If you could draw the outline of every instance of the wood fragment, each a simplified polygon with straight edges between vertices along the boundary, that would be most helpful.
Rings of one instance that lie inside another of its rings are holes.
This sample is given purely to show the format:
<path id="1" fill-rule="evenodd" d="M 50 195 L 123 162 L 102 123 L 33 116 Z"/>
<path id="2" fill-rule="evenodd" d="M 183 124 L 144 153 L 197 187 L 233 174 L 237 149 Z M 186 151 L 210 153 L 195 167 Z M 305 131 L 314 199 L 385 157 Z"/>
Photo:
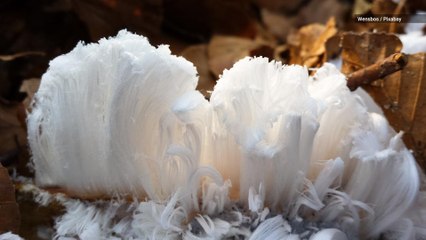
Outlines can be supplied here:
<path id="1" fill-rule="evenodd" d="M 406 65 L 408 60 L 407 56 L 403 53 L 395 53 L 381 61 L 359 70 L 348 75 L 347 86 L 352 91 L 356 90 L 359 86 L 371 83 L 376 80 L 380 79 L 386 76 L 402 69 Z"/>

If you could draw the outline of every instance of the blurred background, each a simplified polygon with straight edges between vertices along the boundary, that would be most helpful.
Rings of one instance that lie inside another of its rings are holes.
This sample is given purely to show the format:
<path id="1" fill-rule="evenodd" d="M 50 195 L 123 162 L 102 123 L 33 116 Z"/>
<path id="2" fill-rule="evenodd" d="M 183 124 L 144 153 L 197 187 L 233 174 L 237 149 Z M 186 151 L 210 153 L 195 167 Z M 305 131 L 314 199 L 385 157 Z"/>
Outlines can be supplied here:
<path id="1" fill-rule="evenodd" d="M 281 59 L 287 62 L 298 63 L 290 60 L 289 51 L 284 51 L 298 39 L 295 33 L 303 26 L 313 23 L 324 24 L 333 16 L 337 31 L 350 31 L 363 32 L 380 31 L 398 33 L 403 33 L 405 24 L 375 23 L 360 23 L 354 20 L 354 14 L 374 15 L 387 14 L 414 14 L 420 10 L 426 10 L 426 2 L 415 0 L 392 1 L 388 0 L 296 0 L 292 1 L 274 0 L 87 0 L 43 0 L 39 1 L 23 0 L 3 0 L 0 4 L 0 30 L 2 34 L 0 41 L 0 54 L 3 56 L 0 61 L 0 97 L 5 100 L 14 101 L 22 101 L 24 97 L 19 90 L 23 80 L 31 78 L 39 78 L 47 68 L 49 60 L 72 49 L 78 41 L 95 42 L 103 37 L 114 36 L 122 28 L 147 36 L 153 45 L 168 44 L 174 54 L 188 54 L 188 47 L 200 44 L 208 44 L 218 36 L 233 36 L 239 39 L 220 39 L 209 53 L 209 58 L 222 52 L 244 55 L 243 51 L 254 50 L 248 54 L 273 57 L 277 46 L 281 47 Z M 199 51 L 192 48 L 188 55 L 194 59 Z M 213 75 L 223 69 L 212 69 Z M 255 40 L 257 44 L 251 44 L 249 40 Z M 331 32 L 331 36 L 337 35 Z"/>

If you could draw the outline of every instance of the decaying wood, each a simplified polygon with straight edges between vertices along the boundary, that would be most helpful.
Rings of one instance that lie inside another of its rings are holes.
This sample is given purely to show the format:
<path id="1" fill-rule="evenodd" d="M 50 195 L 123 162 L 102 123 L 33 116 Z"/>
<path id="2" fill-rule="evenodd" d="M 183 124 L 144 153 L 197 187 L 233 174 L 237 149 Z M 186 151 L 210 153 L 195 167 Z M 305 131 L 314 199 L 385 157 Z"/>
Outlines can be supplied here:
<path id="1" fill-rule="evenodd" d="M 10 231 L 17 233 L 19 229 L 20 222 L 20 218 L 18 205 L 15 200 L 15 190 L 9 177 L 8 173 L 6 169 L 0 165 L 0 234 Z"/>
<path id="2" fill-rule="evenodd" d="M 386 76 L 402 69 L 407 63 L 408 58 L 405 54 L 401 53 L 395 53 L 381 61 L 359 70 L 348 75 L 347 85 L 352 92 L 362 85 L 370 84 L 374 81 L 382 78 Z"/>

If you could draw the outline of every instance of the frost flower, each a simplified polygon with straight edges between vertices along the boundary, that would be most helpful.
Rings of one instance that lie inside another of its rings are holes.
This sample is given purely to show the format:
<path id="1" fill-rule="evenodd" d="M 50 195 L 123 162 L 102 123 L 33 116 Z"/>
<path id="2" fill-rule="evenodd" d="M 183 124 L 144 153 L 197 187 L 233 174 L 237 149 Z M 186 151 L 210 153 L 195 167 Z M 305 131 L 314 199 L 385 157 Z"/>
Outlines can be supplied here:
<path id="1" fill-rule="evenodd" d="M 385 236 L 391 239 L 420 239 L 426 237 L 426 219 L 425 192 L 420 191 L 424 177 L 410 152 L 401 141 L 402 133 L 395 133 L 371 98 L 361 90 L 350 92 L 346 85 L 345 77 L 332 65 L 326 64 L 310 77 L 306 68 L 299 66 L 288 66 L 263 58 L 244 58 L 222 74 L 208 102 L 196 89 L 197 74 L 193 65 L 185 59 L 171 55 L 167 46 L 152 47 L 146 38 L 121 30 L 117 37 L 86 45 L 80 44 L 72 51 L 53 60 L 43 78 L 28 119 L 28 133 L 36 175 L 36 182 L 42 186 L 59 186 L 79 196 L 126 196 L 149 199 L 126 212 L 132 215 L 128 220 L 112 205 L 98 213 L 88 203 L 69 206 L 71 210 L 57 224 L 58 236 L 92 236 L 102 234 L 103 238 L 113 238 L 111 222 L 105 221 L 103 217 L 113 218 L 125 227 L 116 227 L 122 236 L 147 239 L 219 239 L 233 236 L 254 239 L 361 239 Z M 71 213 L 81 212 L 82 207 L 89 209 L 87 216 L 77 224 L 72 224 Z"/>

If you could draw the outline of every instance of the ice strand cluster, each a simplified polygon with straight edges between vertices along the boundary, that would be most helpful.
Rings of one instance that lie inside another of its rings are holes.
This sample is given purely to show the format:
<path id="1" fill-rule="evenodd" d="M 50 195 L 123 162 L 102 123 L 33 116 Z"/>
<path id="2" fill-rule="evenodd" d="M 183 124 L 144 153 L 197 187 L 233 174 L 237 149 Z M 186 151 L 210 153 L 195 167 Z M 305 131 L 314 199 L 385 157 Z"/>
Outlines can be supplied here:
<path id="1" fill-rule="evenodd" d="M 134 207 L 133 222 L 126 229 L 142 224 L 144 231 L 131 231 L 131 237 L 146 239 L 218 239 L 243 232 L 231 231 L 232 224 L 215 217 L 225 213 L 233 203 L 238 202 L 248 211 L 257 216 L 254 233 L 245 235 L 251 239 L 300 239 L 295 233 L 300 225 L 313 224 L 322 230 L 310 239 L 355 239 L 375 238 L 385 235 L 392 239 L 426 239 L 425 180 L 412 155 L 401 140 L 402 133 L 397 133 L 391 128 L 378 107 L 362 89 L 351 93 L 346 86 L 345 76 L 332 65 L 326 64 L 309 77 L 307 68 L 293 65 L 289 66 L 260 57 L 242 59 L 220 77 L 208 102 L 196 88 L 198 79 L 195 67 L 183 58 L 172 55 L 167 46 L 152 47 L 146 38 L 123 30 L 115 37 L 90 44 L 79 43 L 74 50 L 51 61 L 48 71 L 43 75 L 40 87 L 35 96 L 28 119 L 28 135 L 37 184 L 44 187 L 59 186 L 74 195 L 94 198 L 104 196 L 124 198 L 132 197 L 150 200 Z M 185 232 L 185 222 L 189 221 L 193 211 L 200 214 L 196 219 L 206 238 Z M 71 219 L 64 215 L 57 230 L 66 235 L 66 226 L 76 228 Z M 67 204 L 68 215 L 83 212 L 81 204 Z M 118 209 L 112 205 L 106 209 L 114 209 L 113 213 L 102 212 L 110 219 Z M 93 218 L 82 222 L 90 222 L 102 218 L 103 214 L 93 214 Z M 72 231 L 79 237 L 89 226 Z M 98 222 L 95 231 L 103 225 Z"/>

